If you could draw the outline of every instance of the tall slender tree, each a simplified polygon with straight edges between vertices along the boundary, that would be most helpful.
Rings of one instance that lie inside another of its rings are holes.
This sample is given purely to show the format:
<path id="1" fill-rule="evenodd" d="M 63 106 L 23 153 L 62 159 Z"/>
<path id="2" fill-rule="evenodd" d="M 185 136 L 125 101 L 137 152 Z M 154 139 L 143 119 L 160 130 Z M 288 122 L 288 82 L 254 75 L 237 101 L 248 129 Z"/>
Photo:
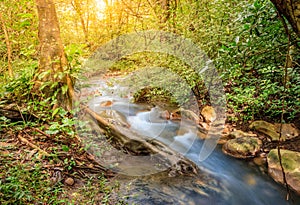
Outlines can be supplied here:
<path id="1" fill-rule="evenodd" d="M 8 72 L 10 77 L 13 77 L 12 62 L 12 49 L 10 41 L 8 32 L 6 27 L 5 22 L 3 18 L 1 12 L 0 14 L 0 20 L 2 27 L 4 33 L 5 39 L 7 50 L 7 56 L 8 68 L 7 66 Z"/>

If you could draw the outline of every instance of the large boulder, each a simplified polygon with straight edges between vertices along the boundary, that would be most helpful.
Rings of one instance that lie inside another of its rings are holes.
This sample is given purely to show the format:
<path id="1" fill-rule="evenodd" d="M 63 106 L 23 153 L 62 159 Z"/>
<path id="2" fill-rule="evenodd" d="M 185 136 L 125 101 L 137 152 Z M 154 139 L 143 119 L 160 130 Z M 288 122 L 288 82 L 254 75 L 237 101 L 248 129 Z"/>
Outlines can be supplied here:
<path id="1" fill-rule="evenodd" d="M 257 138 L 253 137 L 239 137 L 241 138 L 237 138 L 229 140 L 223 145 L 222 149 L 224 153 L 236 158 L 243 158 L 241 159 L 250 158 L 256 156 L 258 152 L 259 152 L 262 145 L 262 141 Z"/>
<path id="2" fill-rule="evenodd" d="M 230 132 L 230 131 L 225 128 L 222 132 L 221 138 L 219 139 L 218 144 L 224 144 L 229 140 L 237 138 L 246 137 L 257 137 L 257 135 L 252 133 L 244 132 L 241 130 L 235 130 Z"/>
<path id="3" fill-rule="evenodd" d="M 253 129 L 266 135 L 271 138 L 272 142 L 273 141 L 279 140 L 279 134 L 276 130 L 276 127 L 272 124 L 265 121 L 255 121 L 251 123 L 249 127 L 251 129 Z M 283 137 L 282 138 L 283 140 Z"/>
<path id="4" fill-rule="evenodd" d="M 288 185 L 295 191 L 299 194 L 300 194 L 300 152 L 296 152 L 288 150 L 280 150 L 281 155 L 282 165 L 284 169 Z M 268 171 L 269 173 L 275 181 L 282 183 L 284 183 L 283 180 L 282 171 L 279 160 L 278 154 L 278 150 L 276 149 L 272 149 L 269 153 L 267 157 L 268 167 Z"/>

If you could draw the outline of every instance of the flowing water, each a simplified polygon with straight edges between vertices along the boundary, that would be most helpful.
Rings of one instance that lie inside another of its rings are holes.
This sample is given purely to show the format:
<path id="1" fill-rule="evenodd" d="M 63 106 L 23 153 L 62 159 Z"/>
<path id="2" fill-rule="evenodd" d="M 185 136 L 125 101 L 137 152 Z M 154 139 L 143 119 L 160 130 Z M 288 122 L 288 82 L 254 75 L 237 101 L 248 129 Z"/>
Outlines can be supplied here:
<path id="1" fill-rule="evenodd" d="M 112 109 L 121 113 L 130 125 L 130 129 L 148 137 L 154 138 L 166 144 L 175 150 L 181 153 L 198 165 L 202 173 L 201 183 L 193 179 L 182 177 L 174 178 L 165 176 L 156 178 L 150 176 L 142 178 L 129 178 L 120 182 L 128 185 L 127 190 L 123 192 L 130 196 L 127 202 L 138 204 L 199 204 L 258 205 L 271 205 L 300 204 L 300 200 L 299 196 L 293 195 L 292 200 L 286 201 L 285 198 L 286 195 L 285 188 L 272 180 L 266 173 L 262 171 L 256 166 L 244 160 L 238 160 L 223 154 L 221 148 L 217 147 L 211 155 L 205 161 L 199 161 L 199 154 L 204 142 L 197 137 L 192 127 L 184 124 L 160 119 L 155 110 L 159 108 L 151 108 L 148 106 L 130 103 L 130 99 L 120 97 L 120 92 L 121 88 L 117 86 L 108 87 L 103 81 L 94 83 L 93 88 L 97 89 L 106 87 L 106 90 L 101 90 L 102 96 L 96 97 L 89 102 L 89 106 L 93 109 L 98 112 L 102 110 Z M 101 102 L 111 101 L 113 104 L 105 107 L 100 106 Z"/>

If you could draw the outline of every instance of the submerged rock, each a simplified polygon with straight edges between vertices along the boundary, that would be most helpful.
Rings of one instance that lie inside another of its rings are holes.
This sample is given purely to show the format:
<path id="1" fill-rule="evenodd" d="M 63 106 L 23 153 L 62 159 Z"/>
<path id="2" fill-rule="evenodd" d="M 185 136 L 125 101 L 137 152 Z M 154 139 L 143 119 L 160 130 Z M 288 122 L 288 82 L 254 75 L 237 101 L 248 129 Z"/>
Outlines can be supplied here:
<path id="1" fill-rule="evenodd" d="M 111 101 L 103 101 L 105 102 L 101 102 L 100 106 L 103 107 L 108 107 L 112 105 L 114 103 Z"/>
<path id="2" fill-rule="evenodd" d="M 224 144 L 222 149 L 224 153 L 236 158 L 242 158 L 242 159 L 246 158 L 250 158 L 256 156 L 256 155 L 260 150 L 262 143 L 258 138 L 252 137 L 242 137 L 238 138 L 229 140 Z"/>
<path id="3" fill-rule="evenodd" d="M 288 150 L 280 150 L 281 154 L 282 165 L 284 169 L 288 185 L 295 191 L 299 194 L 300 194 L 300 152 L 296 152 Z M 278 154 L 278 150 L 276 149 L 272 149 L 269 153 L 267 157 L 268 167 L 268 171 L 269 173 L 275 181 L 282 183 L 284 183 L 283 180 L 282 171 L 279 160 Z"/>

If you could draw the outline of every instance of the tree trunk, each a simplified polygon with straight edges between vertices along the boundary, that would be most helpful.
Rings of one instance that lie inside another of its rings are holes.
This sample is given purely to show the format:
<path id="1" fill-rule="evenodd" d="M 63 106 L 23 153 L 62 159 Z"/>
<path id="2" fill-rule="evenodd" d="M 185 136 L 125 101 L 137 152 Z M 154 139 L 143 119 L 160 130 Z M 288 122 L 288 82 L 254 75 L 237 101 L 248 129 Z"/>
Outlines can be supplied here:
<path id="1" fill-rule="evenodd" d="M 64 52 L 62 41 L 60 37 L 60 30 L 58 20 L 56 14 L 55 6 L 52 0 L 36 0 L 38 11 L 39 22 L 38 31 L 38 36 L 40 44 L 39 47 L 39 64 L 37 72 L 37 76 L 42 82 L 46 82 L 51 81 L 55 82 L 58 80 L 57 73 L 64 71 L 64 68 L 67 64 L 66 58 Z M 41 73 L 44 73 L 41 77 Z"/>
<path id="2" fill-rule="evenodd" d="M 1 12 L 0 14 L 0 19 L 3 31 L 4 31 L 5 40 L 7 49 L 7 53 L 8 67 L 8 72 L 10 77 L 13 77 L 12 64 L 12 51 L 11 44 L 9 38 L 8 32 L 6 28 L 4 19 L 3 18 Z"/>
<path id="3" fill-rule="evenodd" d="M 33 93 L 37 93 L 41 91 L 48 97 L 52 96 L 56 90 L 67 84 L 68 78 L 65 72 L 65 68 L 67 65 L 67 60 L 65 55 L 60 33 L 59 23 L 57 17 L 55 7 L 53 0 L 36 0 L 37 7 L 38 11 L 39 23 L 38 29 L 39 47 L 39 63 L 34 80 L 35 86 L 34 84 Z M 63 107 L 68 108 L 69 103 L 68 96 L 64 96 L 65 93 L 59 92 L 57 97 L 59 105 L 63 105 Z M 45 88 L 41 90 L 41 86 Z"/>
<path id="4" fill-rule="evenodd" d="M 295 33 L 300 37 L 300 1 L 298 0 L 271 0 L 271 1 L 275 6 L 280 13 L 284 15 L 291 25 Z"/>

